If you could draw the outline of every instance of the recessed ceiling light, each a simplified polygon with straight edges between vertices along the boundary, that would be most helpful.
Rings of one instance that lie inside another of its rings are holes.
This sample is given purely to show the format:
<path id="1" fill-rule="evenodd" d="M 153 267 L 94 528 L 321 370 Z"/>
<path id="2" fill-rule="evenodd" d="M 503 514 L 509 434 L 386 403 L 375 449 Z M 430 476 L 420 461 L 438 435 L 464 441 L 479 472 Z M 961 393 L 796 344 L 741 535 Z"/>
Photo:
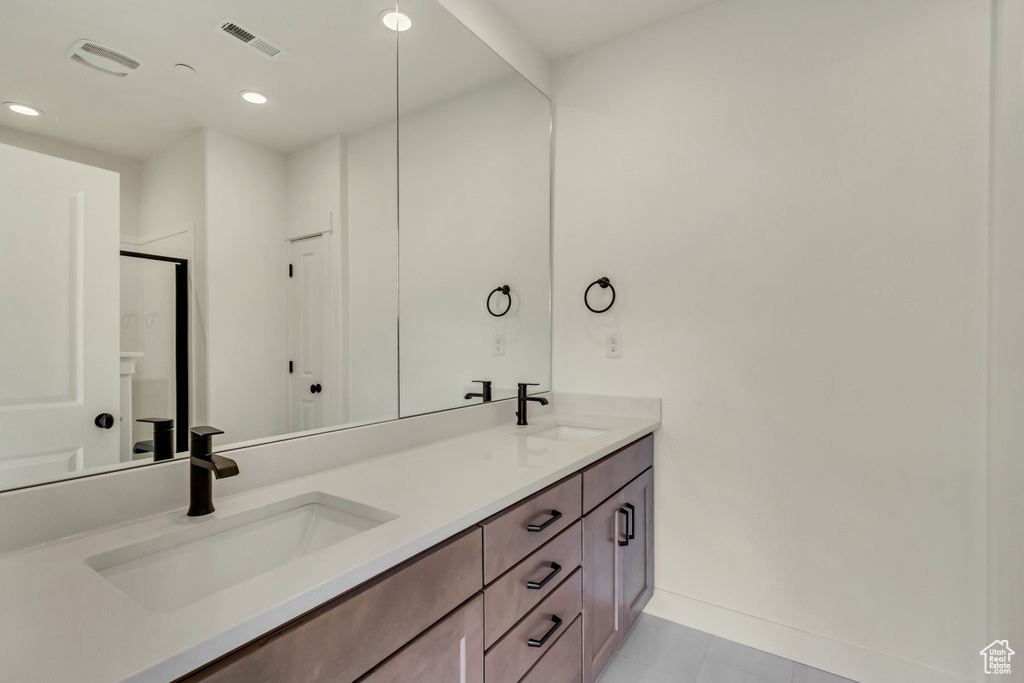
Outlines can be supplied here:
<path id="1" fill-rule="evenodd" d="M 405 13 L 396 9 L 394 10 L 386 10 L 380 14 L 381 21 L 389 29 L 400 32 L 411 29 L 412 23 L 411 18 Z"/>
<path id="2" fill-rule="evenodd" d="M 254 104 L 263 104 L 267 103 L 268 99 L 264 94 L 254 91 L 242 91 L 240 94 L 243 99 L 248 102 Z"/>
<path id="3" fill-rule="evenodd" d="M 27 105 L 11 102 L 4 102 L 3 105 L 14 112 L 26 116 L 37 117 L 43 114 L 42 110 Z"/>

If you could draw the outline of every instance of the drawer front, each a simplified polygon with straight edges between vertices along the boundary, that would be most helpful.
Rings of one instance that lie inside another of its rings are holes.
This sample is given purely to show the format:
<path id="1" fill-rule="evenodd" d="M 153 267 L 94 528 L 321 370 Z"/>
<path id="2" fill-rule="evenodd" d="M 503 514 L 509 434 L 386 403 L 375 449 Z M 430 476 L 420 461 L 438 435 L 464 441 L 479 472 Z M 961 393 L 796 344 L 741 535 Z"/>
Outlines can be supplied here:
<path id="1" fill-rule="evenodd" d="M 523 616 L 538 604 L 582 563 L 582 521 L 577 521 L 572 526 L 544 545 L 485 589 L 485 647 L 489 648 L 497 640 Z"/>
<path id="2" fill-rule="evenodd" d="M 587 468 L 582 474 L 583 514 L 586 514 L 627 484 L 645 470 L 653 465 L 653 435 L 648 435 Z"/>
<path id="3" fill-rule="evenodd" d="M 582 662 L 582 651 L 583 617 L 579 616 L 562 636 L 519 683 L 582 683 L 583 679 Z"/>
<path id="4" fill-rule="evenodd" d="M 485 654 L 485 675 L 487 683 L 517 683 L 523 676 L 554 644 L 558 638 L 582 611 L 582 569 L 577 570 Z M 538 646 L 529 646 L 530 640 L 543 642 Z M 561 623 L 557 628 L 553 617 L 557 617 Z"/>
<path id="5" fill-rule="evenodd" d="M 251 683 L 320 682 L 351 683 L 459 606 L 482 588 L 481 575 L 482 534 L 474 529 L 402 565 L 364 586 L 342 596 L 185 679 L 191 681 L 239 682 Z"/>
<path id="6" fill-rule="evenodd" d="M 408 683 L 412 681 L 447 681 L 465 683 L 484 683 L 483 656 L 483 597 L 479 595 L 471 601 L 436 624 L 365 677 L 358 683 Z"/>
<path id="7" fill-rule="evenodd" d="M 577 475 L 539 493 L 482 523 L 484 531 L 484 581 L 487 585 L 577 520 L 581 512 L 581 476 Z M 554 512 L 561 514 L 556 520 Z"/>

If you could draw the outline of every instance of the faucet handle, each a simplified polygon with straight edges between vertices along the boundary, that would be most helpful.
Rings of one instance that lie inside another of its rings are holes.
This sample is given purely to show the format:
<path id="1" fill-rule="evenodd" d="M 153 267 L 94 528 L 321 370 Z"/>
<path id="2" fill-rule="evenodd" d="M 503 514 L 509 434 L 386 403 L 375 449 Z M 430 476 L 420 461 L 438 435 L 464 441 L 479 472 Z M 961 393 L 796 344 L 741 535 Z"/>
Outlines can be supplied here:
<path id="1" fill-rule="evenodd" d="M 475 383 L 480 383 L 485 386 L 488 386 L 492 384 L 492 380 L 473 380 L 470 382 Z"/>
<path id="2" fill-rule="evenodd" d="M 222 430 L 209 426 L 195 426 L 197 427 L 192 427 L 190 431 L 194 438 L 212 437 L 214 435 L 225 434 Z"/>
<path id="3" fill-rule="evenodd" d="M 517 384 L 521 387 L 534 386 L 540 386 L 540 383 L 525 383 L 521 382 Z"/>
<path id="4" fill-rule="evenodd" d="M 139 422 L 152 423 L 154 432 L 163 431 L 173 429 L 174 420 L 171 418 L 159 418 L 151 417 L 149 418 L 139 418 L 135 421 Z"/>

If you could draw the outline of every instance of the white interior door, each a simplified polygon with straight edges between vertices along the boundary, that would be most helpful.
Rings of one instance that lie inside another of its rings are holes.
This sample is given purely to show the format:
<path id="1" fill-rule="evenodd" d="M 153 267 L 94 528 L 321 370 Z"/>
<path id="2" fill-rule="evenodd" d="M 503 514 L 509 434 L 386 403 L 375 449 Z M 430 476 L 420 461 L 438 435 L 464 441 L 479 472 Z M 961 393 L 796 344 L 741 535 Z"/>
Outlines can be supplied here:
<path id="1" fill-rule="evenodd" d="M 119 176 L 115 173 L 0 144 L 0 388 L 0 487 L 119 461 L 120 404 L 119 391 Z M 106 430 L 95 425 L 98 414 L 112 414 L 113 426 Z"/>
<path id="2" fill-rule="evenodd" d="M 317 236 L 291 242 L 291 272 L 289 298 L 289 333 L 291 356 L 289 415 L 289 427 L 292 432 L 324 427 L 330 412 L 330 401 L 336 389 L 329 383 L 328 365 L 330 326 L 329 310 L 330 300 L 329 254 L 326 237 Z"/>

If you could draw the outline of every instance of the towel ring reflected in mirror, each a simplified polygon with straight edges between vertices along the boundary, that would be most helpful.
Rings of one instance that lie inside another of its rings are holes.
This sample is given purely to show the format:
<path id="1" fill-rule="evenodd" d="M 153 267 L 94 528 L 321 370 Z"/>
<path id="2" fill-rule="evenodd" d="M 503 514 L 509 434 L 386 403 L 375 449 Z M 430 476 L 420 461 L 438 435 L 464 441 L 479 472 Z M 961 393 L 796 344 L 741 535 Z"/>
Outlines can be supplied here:
<path id="1" fill-rule="evenodd" d="M 490 314 L 495 317 L 501 317 L 508 313 L 511 307 L 510 287 L 507 285 L 503 285 L 491 291 L 487 298 L 487 309 Z M 496 312 L 491 306 L 491 300 L 495 293 L 503 293 L 507 299 L 507 304 L 505 309 L 500 312 Z"/>
<path id="2" fill-rule="evenodd" d="M 584 296 L 584 302 L 586 306 L 591 312 L 600 314 L 608 311 L 613 305 L 615 301 L 616 295 L 615 289 L 612 285 L 607 277 L 602 277 L 592 283 L 586 288 Z M 596 309 L 591 306 L 589 302 L 589 293 L 594 286 L 599 286 L 603 289 L 607 288 L 611 288 L 611 300 L 605 308 L 601 309 Z"/>

